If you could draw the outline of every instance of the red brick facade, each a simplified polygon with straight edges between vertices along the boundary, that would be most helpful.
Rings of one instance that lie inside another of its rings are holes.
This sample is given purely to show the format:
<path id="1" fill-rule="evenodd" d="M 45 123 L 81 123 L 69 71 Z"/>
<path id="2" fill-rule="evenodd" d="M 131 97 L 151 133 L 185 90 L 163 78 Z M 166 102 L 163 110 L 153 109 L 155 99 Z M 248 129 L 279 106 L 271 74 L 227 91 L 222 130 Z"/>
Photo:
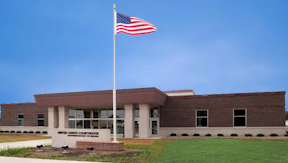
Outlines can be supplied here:
<path id="1" fill-rule="evenodd" d="M 246 113 L 247 127 L 258 127 L 285 126 L 285 92 L 266 92 L 262 93 L 251 93 L 229 94 L 207 95 L 177 96 L 172 97 L 167 95 L 165 104 L 160 110 L 160 127 L 195 127 L 195 111 L 201 109 L 208 110 L 208 127 L 233 127 L 233 109 L 246 109 Z M 1 104 L 2 113 L 1 126 L 18 126 L 18 113 L 24 113 L 24 126 L 38 126 L 38 113 L 44 113 L 44 126 L 48 127 L 48 111 L 47 106 L 40 106 L 35 103 L 22 103 L 18 104 Z"/>
<path id="2" fill-rule="evenodd" d="M 22 103 L 18 104 L 1 104 L 1 111 L 2 116 L 1 121 L 2 121 L 1 126 L 18 126 L 18 115 L 19 113 L 23 113 L 24 115 L 24 126 L 38 126 L 38 114 L 44 114 L 44 126 L 47 127 L 48 125 L 48 111 L 47 107 L 39 106 L 38 107 L 36 103 Z"/>
<path id="3" fill-rule="evenodd" d="M 160 109 L 160 127 L 195 127 L 195 111 L 201 109 L 208 109 L 208 127 L 233 127 L 233 109 L 240 109 L 244 108 L 247 109 L 246 115 L 247 121 L 247 127 L 257 127 L 280 126 L 285 126 L 285 92 L 268 92 L 266 93 L 230 94 L 216 95 L 198 95 L 182 97 L 167 97 L 165 105 Z"/>

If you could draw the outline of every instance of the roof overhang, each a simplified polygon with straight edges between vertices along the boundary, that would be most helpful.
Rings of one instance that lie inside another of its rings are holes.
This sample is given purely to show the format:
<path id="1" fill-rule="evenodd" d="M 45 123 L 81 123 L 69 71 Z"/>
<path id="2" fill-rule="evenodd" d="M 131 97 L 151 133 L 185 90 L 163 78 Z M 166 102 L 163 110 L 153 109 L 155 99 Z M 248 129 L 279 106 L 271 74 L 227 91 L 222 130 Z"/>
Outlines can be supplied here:
<path id="1" fill-rule="evenodd" d="M 113 100 L 113 90 L 105 90 L 103 91 L 97 91 L 79 92 L 63 93 L 47 94 L 43 94 L 33 95 L 38 106 L 83 106 L 87 107 L 96 106 L 112 106 Z M 153 87 L 153 88 L 126 89 L 116 90 L 116 96 L 117 106 L 127 104 L 148 103 L 152 106 L 161 106 L 165 104 L 166 99 L 167 95 L 158 89 Z"/>

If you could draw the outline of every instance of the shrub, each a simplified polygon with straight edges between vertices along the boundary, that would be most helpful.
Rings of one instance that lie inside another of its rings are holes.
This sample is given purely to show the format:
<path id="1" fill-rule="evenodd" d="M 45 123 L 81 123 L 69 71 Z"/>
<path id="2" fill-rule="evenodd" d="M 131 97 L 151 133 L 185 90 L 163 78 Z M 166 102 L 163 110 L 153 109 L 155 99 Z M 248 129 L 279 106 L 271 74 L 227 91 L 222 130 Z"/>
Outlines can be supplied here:
<path id="1" fill-rule="evenodd" d="M 211 136 L 211 134 L 207 134 L 204 136 Z"/>
<path id="2" fill-rule="evenodd" d="M 275 137 L 279 136 L 275 133 L 270 134 L 271 137 Z"/>
<path id="3" fill-rule="evenodd" d="M 10 133 L 15 133 L 15 131 L 10 131 Z"/>
<path id="4" fill-rule="evenodd" d="M 223 134 L 219 134 L 216 136 L 225 136 Z"/>
<path id="5" fill-rule="evenodd" d="M 287 133 L 283 136 L 288 136 L 288 133 Z"/>
<path id="6" fill-rule="evenodd" d="M 5 133 L 9 133 L 9 131 L 5 131 Z"/>
<path id="7" fill-rule="evenodd" d="M 183 133 L 182 136 L 188 136 L 188 134 L 187 133 Z"/>
<path id="8" fill-rule="evenodd" d="M 192 136 L 200 136 L 200 134 L 196 133 Z"/>
<path id="9" fill-rule="evenodd" d="M 33 131 L 29 131 L 29 134 L 33 134 L 34 132 Z"/>
<path id="10" fill-rule="evenodd" d="M 28 133 L 28 131 L 23 131 L 23 133 Z"/>
<path id="11" fill-rule="evenodd" d="M 253 135 L 251 134 L 245 134 L 246 137 L 251 137 Z"/>
<path id="12" fill-rule="evenodd" d="M 175 133 L 171 133 L 170 136 L 177 136 L 177 134 Z"/>
<path id="13" fill-rule="evenodd" d="M 21 133 L 21 131 L 17 131 L 16 133 Z"/>
<path id="14" fill-rule="evenodd" d="M 237 137 L 239 135 L 235 133 L 232 133 L 231 136 L 233 137 Z"/>
<path id="15" fill-rule="evenodd" d="M 257 137 L 264 137 L 266 135 L 259 133 L 261 134 L 257 134 Z"/>
<path id="16" fill-rule="evenodd" d="M 5 132 L 1 130 L 0 133 L 1 133 Z"/>
<path id="17" fill-rule="evenodd" d="M 44 134 L 48 134 L 48 132 L 46 131 L 41 132 Z"/>
<path id="18" fill-rule="evenodd" d="M 38 134 L 42 133 L 39 131 L 34 132 L 37 134 Z"/>

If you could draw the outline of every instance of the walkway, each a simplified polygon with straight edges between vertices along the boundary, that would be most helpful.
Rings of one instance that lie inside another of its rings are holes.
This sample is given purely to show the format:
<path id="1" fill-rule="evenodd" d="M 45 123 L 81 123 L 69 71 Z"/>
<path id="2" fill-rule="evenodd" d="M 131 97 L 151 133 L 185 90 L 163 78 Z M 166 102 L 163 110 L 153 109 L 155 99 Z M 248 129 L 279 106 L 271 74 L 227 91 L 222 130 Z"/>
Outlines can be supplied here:
<path id="1" fill-rule="evenodd" d="M 21 141 L 11 142 L 4 143 L 0 143 L 0 149 L 8 147 L 12 148 L 11 147 L 15 148 L 16 147 L 36 147 L 36 145 L 41 145 L 39 144 L 46 145 L 51 145 L 52 143 L 52 139 L 40 139 L 38 140 Z"/>

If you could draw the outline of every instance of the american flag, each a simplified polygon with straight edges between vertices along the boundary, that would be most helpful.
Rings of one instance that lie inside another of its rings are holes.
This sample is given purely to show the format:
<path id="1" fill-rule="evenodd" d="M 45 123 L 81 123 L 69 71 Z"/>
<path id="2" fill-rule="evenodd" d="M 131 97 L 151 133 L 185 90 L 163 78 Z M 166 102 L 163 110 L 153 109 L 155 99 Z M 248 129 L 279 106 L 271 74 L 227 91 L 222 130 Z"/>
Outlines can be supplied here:
<path id="1" fill-rule="evenodd" d="M 138 18 L 130 16 L 125 14 L 117 13 L 117 20 L 116 29 L 115 33 L 118 34 L 122 32 L 131 35 L 135 35 L 148 34 L 157 31 L 157 28 L 152 24 L 148 22 Z"/>

